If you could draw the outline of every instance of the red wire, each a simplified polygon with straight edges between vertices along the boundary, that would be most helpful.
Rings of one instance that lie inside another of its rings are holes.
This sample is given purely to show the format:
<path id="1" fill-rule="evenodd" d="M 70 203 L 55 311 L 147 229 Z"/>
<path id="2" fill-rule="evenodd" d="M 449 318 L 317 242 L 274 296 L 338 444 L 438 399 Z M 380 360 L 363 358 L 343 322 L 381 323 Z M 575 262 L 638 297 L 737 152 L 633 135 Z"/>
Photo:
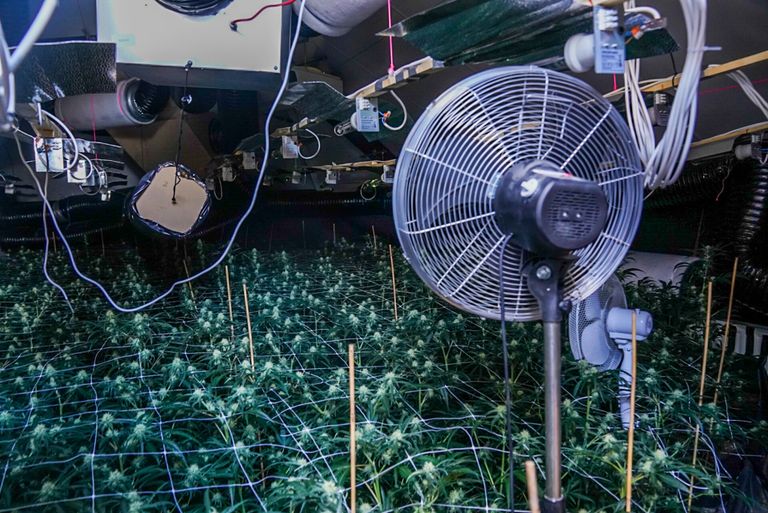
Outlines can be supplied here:
<path id="1" fill-rule="evenodd" d="M 297 0 L 287 0 L 283 2 L 275 4 L 271 4 L 264 6 L 260 9 L 253 15 L 251 17 L 245 18 L 236 19 L 230 22 L 230 26 L 233 30 L 237 30 L 237 25 L 240 23 L 248 22 L 252 21 L 262 14 L 266 10 L 270 8 L 281 7 L 288 6 L 294 4 Z"/>

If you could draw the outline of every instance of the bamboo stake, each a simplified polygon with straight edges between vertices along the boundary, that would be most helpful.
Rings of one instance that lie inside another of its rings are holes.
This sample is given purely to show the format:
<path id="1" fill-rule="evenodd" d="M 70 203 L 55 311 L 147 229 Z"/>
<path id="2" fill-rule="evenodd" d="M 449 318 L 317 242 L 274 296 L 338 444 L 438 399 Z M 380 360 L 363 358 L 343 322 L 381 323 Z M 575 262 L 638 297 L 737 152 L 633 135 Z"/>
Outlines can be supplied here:
<path id="1" fill-rule="evenodd" d="M 721 344 L 721 351 L 718 372 L 716 382 L 716 387 L 713 400 L 713 404 L 717 404 L 719 390 L 724 366 L 724 362 L 729 341 L 729 335 L 734 297 L 737 272 L 739 260 L 737 256 L 734 261 L 731 280 L 727 312 L 723 338 Z"/>
<path id="2" fill-rule="evenodd" d="M 633 470 L 634 439 L 635 433 L 635 411 L 636 389 L 637 359 L 637 340 L 636 336 L 637 320 L 637 313 L 633 311 L 632 316 L 632 337 L 631 344 L 632 364 L 631 375 L 630 398 L 630 421 L 628 435 L 628 447 L 626 477 L 626 493 L 625 512 L 630 513 L 632 508 L 632 492 Z"/>
<path id="3" fill-rule="evenodd" d="M 356 427 L 355 394 L 355 359 L 354 361 L 355 352 L 354 343 L 349 343 L 348 348 L 349 370 L 349 386 L 350 408 L 350 503 L 351 513 L 356 513 Z"/>
<path id="4" fill-rule="evenodd" d="M 710 332 L 711 313 L 712 301 L 712 281 L 710 280 L 708 284 L 707 295 L 706 321 L 705 328 L 704 344 L 701 375 L 700 380 L 698 404 L 700 408 L 703 404 L 704 389 L 708 355 L 708 351 Z M 700 435 L 700 425 L 697 423 L 695 431 L 693 455 L 692 460 L 692 466 L 695 467 L 697 460 L 697 454 Z M 694 482 L 694 477 L 691 476 L 688 499 L 688 511 L 691 508 Z"/>
<path id="5" fill-rule="evenodd" d="M 372 232 L 373 247 L 374 251 L 377 249 L 377 239 L 374 225 L 371 226 Z"/>
<path id="6" fill-rule="evenodd" d="M 103 230 L 99 230 L 100 237 L 101 243 L 102 253 L 102 257 L 104 257 L 106 252 L 105 249 L 105 242 Z"/>
<path id="7" fill-rule="evenodd" d="M 529 460 L 525 462 L 526 477 L 529 506 L 531 513 L 541 513 L 539 499 L 535 465 L 533 461 Z"/>
<path id="8" fill-rule="evenodd" d="M 332 226 L 333 228 L 333 241 L 334 247 L 336 244 L 336 225 L 334 222 Z"/>
<path id="9" fill-rule="evenodd" d="M 389 247 L 390 265 L 392 278 L 393 294 L 394 316 L 395 320 L 398 321 L 397 291 L 396 288 L 396 282 L 394 266 L 394 255 L 392 246 L 390 243 Z"/>
<path id="10" fill-rule="evenodd" d="M 246 283 L 243 283 L 243 290 L 245 307 L 247 326 L 249 342 L 250 352 L 250 360 L 252 369 L 255 369 L 254 351 L 253 342 L 253 338 L 251 321 L 249 305 L 248 292 Z"/>
<path id="11" fill-rule="evenodd" d="M 229 272 L 228 265 L 225 265 L 225 273 L 227 293 L 228 303 L 228 310 L 230 322 L 231 332 L 231 338 L 234 342 L 234 325 L 232 303 L 232 298 L 231 289 L 230 276 Z"/>
<path id="12" fill-rule="evenodd" d="M 186 283 L 188 284 L 189 289 L 192 301 L 195 302 L 195 296 L 191 281 Z M 186 261 L 186 258 L 183 259 L 183 264 L 187 279 L 189 279 L 190 275 Z"/>

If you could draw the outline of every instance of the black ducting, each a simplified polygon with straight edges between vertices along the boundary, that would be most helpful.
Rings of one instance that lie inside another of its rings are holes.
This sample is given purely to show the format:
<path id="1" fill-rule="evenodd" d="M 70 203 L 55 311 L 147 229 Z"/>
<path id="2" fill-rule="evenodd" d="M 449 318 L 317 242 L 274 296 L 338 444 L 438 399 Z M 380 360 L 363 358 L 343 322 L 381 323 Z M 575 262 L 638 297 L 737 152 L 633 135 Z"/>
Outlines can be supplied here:
<path id="1" fill-rule="evenodd" d="M 95 216 L 103 216 L 111 211 L 121 215 L 123 198 L 121 195 L 114 195 L 112 201 L 104 202 L 87 198 L 73 198 L 51 203 L 53 211 L 59 223 L 66 223 L 86 221 Z M 42 222 L 42 209 L 36 206 L 35 210 L 18 213 L 0 214 L 0 221 L 5 229 L 12 229 L 16 226 L 26 226 Z"/>
<path id="2" fill-rule="evenodd" d="M 766 223 L 768 223 L 768 163 L 762 164 L 756 162 L 749 186 L 749 195 L 745 205 L 743 215 L 738 225 L 735 236 L 735 250 L 740 260 L 740 273 L 754 291 L 765 294 L 768 287 L 768 259 L 764 249 L 766 231 Z"/>
<path id="3" fill-rule="evenodd" d="M 242 140 L 258 132 L 259 125 L 258 93 L 250 91 L 222 90 L 218 94 L 218 116 L 212 123 L 209 131 L 210 143 L 215 152 L 222 154 L 233 152 Z"/>
<path id="4" fill-rule="evenodd" d="M 180 14 L 196 16 L 209 15 L 213 15 L 231 3 L 232 0 L 155 0 L 162 6 Z"/>
<path id="5" fill-rule="evenodd" d="M 65 232 L 64 234 L 69 241 L 79 237 L 85 237 L 99 233 L 112 231 L 124 227 L 124 223 L 113 224 L 70 233 Z M 0 236 L 0 244 L 7 245 L 13 245 L 36 244 L 44 242 L 46 237 L 42 236 Z"/>
<path id="6" fill-rule="evenodd" d="M 159 86 L 143 81 L 141 81 L 136 90 L 134 97 L 134 106 L 143 116 L 150 117 L 157 115 L 163 110 L 170 96 L 170 89 L 167 87 Z"/>
<path id="7" fill-rule="evenodd" d="M 666 188 L 657 190 L 647 199 L 644 208 L 648 209 L 663 208 L 696 203 L 706 200 L 714 200 L 723 188 L 724 182 L 731 172 L 734 166 L 733 156 L 726 156 L 688 164 L 680 179 L 674 184 Z"/>

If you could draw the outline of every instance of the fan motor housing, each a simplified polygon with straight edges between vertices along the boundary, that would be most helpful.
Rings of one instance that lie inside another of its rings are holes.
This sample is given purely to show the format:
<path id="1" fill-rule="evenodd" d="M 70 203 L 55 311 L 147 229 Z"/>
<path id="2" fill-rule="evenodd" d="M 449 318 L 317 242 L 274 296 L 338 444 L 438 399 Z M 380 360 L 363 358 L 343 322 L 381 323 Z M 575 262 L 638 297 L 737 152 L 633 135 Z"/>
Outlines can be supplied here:
<path id="1" fill-rule="evenodd" d="M 595 241 L 607 223 L 608 203 L 605 194 L 597 183 L 577 178 L 563 172 L 557 167 L 547 161 L 532 161 L 514 166 L 500 178 L 494 197 L 495 219 L 501 231 L 512 237 L 514 243 L 526 250 L 545 257 L 564 257 L 568 252 L 583 248 Z"/>

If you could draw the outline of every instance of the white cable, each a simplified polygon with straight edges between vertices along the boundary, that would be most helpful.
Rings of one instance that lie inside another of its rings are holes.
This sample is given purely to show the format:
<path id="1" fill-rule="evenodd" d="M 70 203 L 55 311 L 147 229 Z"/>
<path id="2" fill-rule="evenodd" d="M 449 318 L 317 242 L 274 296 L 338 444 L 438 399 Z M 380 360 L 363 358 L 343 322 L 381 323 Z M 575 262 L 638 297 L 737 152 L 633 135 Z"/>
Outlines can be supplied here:
<path id="1" fill-rule="evenodd" d="M 707 4 L 707 0 L 680 0 L 685 21 L 687 38 L 687 50 L 685 63 L 682 71 L 665 133 L 657 143 L 649 111 L 646 106 L 639 79 L 640 73 L 639 60 L 628 61 L 625 70 L 625 98 L 628 124 L 641 159 L 645 166 L 645 186 L 652 190 L 670 185 L 676 182 L 683 170 L 692 139 L 697 114 L 698 92 L 703 52 L 709 49 L 705 45 Z M 625 1 L 625 10 L 631 11 L 637 9 L 635 0 Z"/>
<path id="2" fill-rule="evenodd" d="M 77 140 L 69 128 L 58 118 L 52 114 L 42 109 L 40 111 L 44 117 L 46 117 L 56 125 L 68 136 L 72 143 L 75 155 L 72 160 L 65 166 L 64 170 L 71 170 L 79 161 L 80 154 L 78 142 Z"/>
<path id="3" fill-rule="evenodd" d="M 738 70 L 728 74 L 728 76 L 738 84 L 746 95 L 758 108 L 767 119 L 768 117 L 768 102 L 756 89 L 747 75 L 742 70 Z"/>
<path id="4" fill-rule="evenodd" d="M 638 13 L 647 14 L 657 20 L 661 18 L 659 11 L 652 7 L 648 6 L 641 6 L 637 7 L 625 8 L 624 12 L 627 14 Z"/>
<path id="5" fill-rule="evenodd" d="M 304 160 L 309 160 L 314 158 L 318 156 L 322 148 L 322 144 L 320 139 L 318 135 L 313 131 L 305 127 L 304 130 L 310 133 L 314 137 L 317 142 L 317 149 L 315 153 L 310 156 L 306 156 L 302 154 L 301 149 L 301 145 L 297 145 L 297 151 L 299 156 Z"/>
<path id="6" fill-rule="evenodd" d="M 45 0 L 37 15 L 19 44 L 11 54 L 9 63 L 11 72 L 15 72 L 44 31 L 58 5 L 58 0 Z"/>
<path id="7" fill-rule="evenodd" d="M 402 109 L 403 113 L 403 121 L 399 126 L 395 127 L 390 126 L 387 122 L 386 119 L 382 119 L 382 125 L 388 129 L 392 131 L 398 131 L 402 130 L 406 126 L 408 119 L 408 113 L 406 108 L 404 104 L 397 94 L 393 91 L 390 91 L 390 93 L 395 99 L 399 104 Z"/>
<path id="8" fill-rule="evenodd" d="M 4 128 L 7 129 L 15 113 L 15 84 L 14 75 L 10 68 L 10 54 L 1 24 L 0 22 L 0 129 Z"/>
<path id="9" fill-rule="evenodd" d="M 37 187 L 46 208 L 51 214 L 53 225 L 66 250 L 74 273 L 84 281 L 96 287 L 102 294 L 106 300 L 114 309 L 123 313 L 134 313 L 145 309 L 159 302 L 170 295 L 176 287 L 193 281 L 215 269 L 223 262 L 231 249 L 242 226 L 247 218 L 254 210 L 258 196 L 258 192 L 266 172 L 270 145 L 270 132 L 269 128 L 273 116 L 286 89 L 291 76 L 290 68 L 301 31 L 300 30 L 305 10 L 306 0 L 297 0 L 301 3 L 297 17 L 296 28 L 286 61 L 287 65 L 281 85 L 266 118 L 264 135 L 265 139 L 264 153 L 265 157 L 262 161 L 261 166 L 248 207 L 237 223 L 230 238 L 220 256 L 206 268 L 187 278 L 175 281 L 169 288 L 153 299 L 135 307 L 126 308 L 118 305 L 101 283 L 83 274 L 77 265 L 72 249 L 62 231 L 50 205 L 38 181 L 36 181 Z"/>
<path id="10" fill-rule="evenodd" d="M 66 290 L 51 277 L 48 271 L 48 264 L 49 246 L 50 242 L 47 221 L 46 208 L 50 213 L 56 225 L 55 215 L 47 199 L 47 175 L 46 178 L 46 188 L 43 189 L 35 173 L 32 169 L 26 162 L 20 141 L 16 132 L 13 135 L 17 148 L 21 160 L 37 187 L 43 199 L 43 213 L 42 217 L 43 225 L 43 232 L 45 244 L 43 263 L 43 274 L 48 282 L 61 293 L 70 310 L 74 313 L 74 310 L 72 306 Z"/>

